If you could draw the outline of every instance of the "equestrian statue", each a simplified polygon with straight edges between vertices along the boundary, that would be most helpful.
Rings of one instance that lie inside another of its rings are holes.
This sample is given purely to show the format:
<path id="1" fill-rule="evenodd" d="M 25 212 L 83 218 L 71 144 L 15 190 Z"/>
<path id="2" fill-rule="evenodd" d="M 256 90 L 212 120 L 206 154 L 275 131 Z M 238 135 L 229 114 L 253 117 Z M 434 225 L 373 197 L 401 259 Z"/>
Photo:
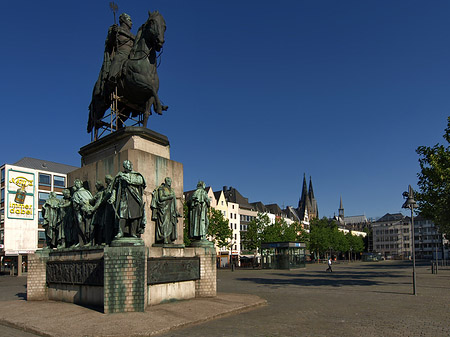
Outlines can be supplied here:
<path id="1" fill-rule="evenodd" d="M 123 122 L 130 117 L 138 117 L 142 126 L 146 127 L 148 118 L 151 114 L 152 106 L 154 112 L 160 115 L 169 107 L 162 105 L 158 95 L 159 81 L 157 70 L 157 52 L 161 51 L 165 42 L 164 37 L 166 26 L 163 16 L 157 11 L 149 12 L 148 20 L 139 28 L 136 37 L 131 33 L 132 21 L 130 16 L 124 13 L 119 16 L 119 26 L 115 24 L 109 27 L 108 33 L 105 43 L 105 48 L 103 62 L 99 76 L 93 90 L 92 100 L 89 106 L 89 116 L 87 128 L 88 134 L 94 130 L 95 140 L 98 136 L 98 130 L 109 123 L 102 121 L 106 111 L 112 103 L 116 103 L 115 109 L 120 118 L 116 117 L 117 127 L 123 127 Z"/>

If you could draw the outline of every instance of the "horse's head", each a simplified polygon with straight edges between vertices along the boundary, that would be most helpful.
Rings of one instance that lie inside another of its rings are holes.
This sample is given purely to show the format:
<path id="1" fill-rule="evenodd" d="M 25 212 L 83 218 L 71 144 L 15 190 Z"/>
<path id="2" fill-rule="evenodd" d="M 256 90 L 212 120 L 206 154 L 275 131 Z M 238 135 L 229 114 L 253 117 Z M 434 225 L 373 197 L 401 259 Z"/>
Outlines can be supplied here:
<path id="1" fill-rule="evenodd" d="M 166 24 L 164 19 L 162 15 L 157 11 L 152 12 L 148 11 L 149 17 L 146 23 L 145 22 L 143 33 L 146 39 L 153 47 L 156 51 L 160 51 L 165 41 L 164 36 L 166 28 Z"/>

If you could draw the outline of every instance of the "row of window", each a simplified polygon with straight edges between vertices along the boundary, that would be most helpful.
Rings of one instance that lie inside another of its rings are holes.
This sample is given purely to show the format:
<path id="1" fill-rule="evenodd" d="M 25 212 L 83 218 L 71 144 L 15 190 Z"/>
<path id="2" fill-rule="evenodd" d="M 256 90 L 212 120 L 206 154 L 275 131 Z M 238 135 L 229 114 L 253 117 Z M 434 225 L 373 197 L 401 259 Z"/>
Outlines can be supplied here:
<path id="1" fill-rule="evenodd" d="M 49 174 L 39 173 L 39 185 L 46 186 L 51 186 L 51 175 Z M 53 186 L 59 188 L 65 188 L 66 184 L 66 182 L 65 177 L 54 175 L 53 178 Z"/>
<path id="2" fill-rule="evenodd" d="M 4 182 L 5 178 L 5 168 L 2 168 L 1 171 L 1 182 Z"/>
<path id="3" fill-rule="evenodd" d="M 383 244 L 379 245 L 376 245 L 376 249 L 391 249 L 395 248 L 400 249 L 402 246 L 401 244 Z M 404 243 L 406 244 L 403 244 L 403 248 L 408 248 L 410 247 L 409 243 Z"/>
<path id="4" fill-rule="evenodd" d="M 253 216 L 245 215 L 241 215 L 240 218 L 241 221 L 246 221 L 248 222 L 252 221 L 255 217 Z"/>
<path id="5" fill-rule="evenodd" d="M 418 233 L 436 233 L 436 228 L 434 227 L 428 227 L 426 228 L 415 228 L 417 234 Z"/>
<path id="6" fill-rule="evenodd" d="M 440 239 L 439 235 L 415 235 L 415 241 L 433 240 L 433 241 L 437 240 L 441 240 Z"/>
<path id="7" fill-rule="evenodd" d="M 432 248 L 441 247 L 441 246 L 439 242 L 435 243 L 421 244 L 415 244 L 416 249 Z"/>
<path id="8" fill-rule="evenodd" d="M 375 229 L 375 233 L 376 235 L 389 234 L 397 234 L 399 233 L 399 229 L 395 228 L 397 229 L 376 230 Z M 403 233 L 409 233 L 409 228 L 403 228 Z"/>
<path id="9" fill-rule="evenodd" d="M 401 239 L 401 237 L 393 236 L 389 236 L 391 237 L 376 237 L 375 241 L 378 242 L 388 241 L 393 242 L 400 241 Z M 409 241 L 409 236 L 403 236 L 403 241 Z"/>

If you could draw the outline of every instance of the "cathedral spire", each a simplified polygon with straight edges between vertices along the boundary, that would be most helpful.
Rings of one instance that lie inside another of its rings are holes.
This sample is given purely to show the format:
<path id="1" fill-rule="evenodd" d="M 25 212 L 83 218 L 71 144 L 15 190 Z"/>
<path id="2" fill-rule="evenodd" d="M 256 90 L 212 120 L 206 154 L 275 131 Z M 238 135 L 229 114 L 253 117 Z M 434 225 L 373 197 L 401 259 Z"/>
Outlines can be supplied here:
<path id="1" fill-rule="evenodd" d="M 308 192 L 306 180 L 306 176 L 304 172 L 303 183 L 303 185 L 301 195 L 298 206 L 300 208 L 306 204 L 308 197 Z"/>
<path id="2" fill-rule="evenodd" d="M 314 193 L 312 185 L 312 180 L 310 176 L 309 187 L 309 194 L 310 200 L 314 199 L 315 197 L 314 198 Z"/>
<path id="3" fill-rule="evenodd" d="M 302 191 L 297 210 L 298 214 L 300 218 L 307 219 L 304 221 L 309 221 L 315 218 L 318 218 L 318 212 L 317 201 L 315 200 L 311 177 L 310 176 L 309 188 L 308 190 L 306 179 L 306 174 L 304 174 L 303 181 Z"/>
<path id="4" fill-rule="evenodd" d="M 341 218 L 343 221 L 344 217 L 344 210 L 342 200 L 342 195 L 340 198 L 340 204 L 338 212 L 339 216 L 338 214 L 339 218 Z"/>

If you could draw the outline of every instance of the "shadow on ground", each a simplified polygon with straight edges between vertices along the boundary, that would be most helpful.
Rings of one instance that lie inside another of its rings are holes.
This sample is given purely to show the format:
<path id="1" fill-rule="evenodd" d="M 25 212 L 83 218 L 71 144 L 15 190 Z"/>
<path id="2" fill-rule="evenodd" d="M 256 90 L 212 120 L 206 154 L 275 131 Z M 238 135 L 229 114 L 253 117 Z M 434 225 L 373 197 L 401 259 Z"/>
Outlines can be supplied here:
<path id="1" fill-rule="evenodd" d="M 352 269 L 340 270 L 338 266 L 332 273 L 323 271 L 285 272 L 274 272 L 264 277 L 244 277 L 238 278 L 235 280 L 246 282 L 252 282 L 257 284 L 261 284 L 278 287 L 291 285 L 298 286 L 314 287 L 327 286 L 335 287 L 352 286 L 368 286 L 394 284 L 409 284 L 409 282 L 401 282 L 400 278 L 404 278 L 404 273 L 401 269 L 398 273 L 393 270 L 383 271 L 372 271 Z"/>

